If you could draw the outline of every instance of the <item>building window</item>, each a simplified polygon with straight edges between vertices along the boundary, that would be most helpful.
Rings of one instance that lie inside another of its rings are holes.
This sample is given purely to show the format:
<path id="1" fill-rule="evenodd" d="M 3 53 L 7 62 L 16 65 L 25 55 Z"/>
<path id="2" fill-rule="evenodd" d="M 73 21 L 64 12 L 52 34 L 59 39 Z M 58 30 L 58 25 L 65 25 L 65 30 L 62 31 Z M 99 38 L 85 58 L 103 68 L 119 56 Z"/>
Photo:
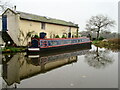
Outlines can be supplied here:
<path id="1" fill-rule="evenodd" d="M 45 23 L 42 22 L 41 25 L 41 29 L 44 29 L 45 31 Z"/>

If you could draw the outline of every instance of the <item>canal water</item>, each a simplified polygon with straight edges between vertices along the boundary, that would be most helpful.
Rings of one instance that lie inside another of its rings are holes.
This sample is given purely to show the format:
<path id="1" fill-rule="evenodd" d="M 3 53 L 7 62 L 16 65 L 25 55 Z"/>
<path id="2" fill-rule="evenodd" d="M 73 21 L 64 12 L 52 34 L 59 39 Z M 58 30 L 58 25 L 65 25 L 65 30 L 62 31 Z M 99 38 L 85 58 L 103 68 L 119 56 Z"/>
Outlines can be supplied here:
<path id="1" fill-rule="evenodd" d="M 32 54 L 23 53 L 11 54 L 5 54 L 1 56 L 2 58 L 2 62 L 0 66 L 0 74 L 1 72 L 0 81 L 1 79 L 0 85 L 1 83 L 0 88 L 118 88 L 118 51 L 107 50 L 107 49 L 95 47 L 93 44 L 91 49 L 78 50 L 74 51 L 50 53 L 46 54 Z"/>

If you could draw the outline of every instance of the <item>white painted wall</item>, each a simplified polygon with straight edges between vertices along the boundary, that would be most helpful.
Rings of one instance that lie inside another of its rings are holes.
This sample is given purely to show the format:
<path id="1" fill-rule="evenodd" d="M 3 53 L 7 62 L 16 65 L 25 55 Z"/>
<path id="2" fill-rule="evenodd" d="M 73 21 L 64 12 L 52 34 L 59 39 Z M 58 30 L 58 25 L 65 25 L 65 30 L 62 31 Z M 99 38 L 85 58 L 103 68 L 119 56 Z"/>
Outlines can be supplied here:
<path id="1" fill-rule="evenodd" d="M 0 32 L 2 29 L 2 16 L 0 14 Z"/>
<path id="2" fill-rule="evenodd" d="M 0 14 L 0 32 L 2 29 L 2 16 Z M 2 38 L 1 35 L 3 34 L 0 34 L 0 44 L 2 44 L 3 40 L 2 42 Z"/>
<path id="3" fill-rule="evenodd" d="M 0 63 L 0 89 L 2 89 L 2 75 L 1 77 L 2 71 L 2 65 Z M 0 60 L 2 60 L 1 58 Z"/>
<path id="4" fill-rule="evenodd" d="M 0 14 L 0 31 L 2 31 L 2 16 Z M 0 44 L 3 44 L 2 35 L 0 32 Z M 1 47 L 0 46 L 0 48 L 1 48 Z"/>
<path id="5" fill-rule="evenodd" d="M 8 31 L 7 32 L 14 42 L 19 46 L 18 36 L 19 32 L 18 33 L 19 29 L 18 23 L 19 17 L 19 16 L 14 14 L 14 13 L 9 10 L 7 10 L 5 14 L 4 12 L 4 15 L 7 15 L 7 27 Z"/>

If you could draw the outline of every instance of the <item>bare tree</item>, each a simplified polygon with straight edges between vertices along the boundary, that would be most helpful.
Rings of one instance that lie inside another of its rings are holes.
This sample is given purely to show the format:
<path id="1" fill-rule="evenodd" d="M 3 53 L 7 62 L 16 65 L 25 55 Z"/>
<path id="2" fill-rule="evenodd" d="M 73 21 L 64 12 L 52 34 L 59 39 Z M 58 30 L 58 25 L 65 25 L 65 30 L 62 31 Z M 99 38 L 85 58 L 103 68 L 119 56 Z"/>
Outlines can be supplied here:
<path id="1" fill-rule="evenodd" d="M 28 44 L 28 41 L 32 36 L 35 32 L 36 31 L 29 31 L 25 33 L 27 34 L 22 33 L 24 32 L 20 30 L 20 33 L 18 37 L 19 42 L 23 42 L 21 44 L 22 46 L 25 42 L 26 40 L 27 42 Z M 24 39 L 21 39 L 22 38 Z"/>
<path id="2" fill-rule="evenodd" d="M 98 15 L 96 16 L 92 16 L 89 20 L 88 22 L 87 20 L 86 29 L 88 30 L 97 32 L 97 39 L 98 41 L 100 31 L 108 29 L 109 27 L 113 27 L 115 25 L 115 21 L 113 20 L 112 20 L 106 16 L 102 15 Z"/>
<path id="3" fill-rule="evenodd" d="M 97 48 L 96 46 L 96 50 L 88 51 L 90 52 L 86 53 L 85 58 L 85 62 L 87 62 L 89 66 L 91 66 L 97 69 L 99 69 L 104 68 L 110 64 L 112 64 L 114 61 L 113 57 L 109 54 L 109 50 L 99 50 L 98 46 Z"/>
<path id="4" fill-rule="evenodd" d="M 4 12 L 7 8 L 11 8 L 12 10 L 13 7 L 11 3 L 6 1 L 5 3 L 4 0 L 0 0 L 0 13 Z"/>

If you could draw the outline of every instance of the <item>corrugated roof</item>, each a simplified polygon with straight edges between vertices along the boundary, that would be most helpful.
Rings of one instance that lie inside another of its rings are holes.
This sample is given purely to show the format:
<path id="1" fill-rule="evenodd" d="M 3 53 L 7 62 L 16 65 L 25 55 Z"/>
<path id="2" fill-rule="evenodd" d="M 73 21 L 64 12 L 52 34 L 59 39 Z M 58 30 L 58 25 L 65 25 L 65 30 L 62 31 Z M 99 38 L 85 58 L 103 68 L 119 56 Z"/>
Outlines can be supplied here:
<path id="1" fill-rule="evenodd" d="M 44 22 L 49 23 L 62 25 L 74 27 L 78 27 L 78 25 L 71 22 L 69 22 L 62 20 L 51 18 L 43 16 L 36 15 L 28 13 L 17 11 L 20 15 L 21 20 L 22 19 L 25 19 L 35 21 Z"/>

